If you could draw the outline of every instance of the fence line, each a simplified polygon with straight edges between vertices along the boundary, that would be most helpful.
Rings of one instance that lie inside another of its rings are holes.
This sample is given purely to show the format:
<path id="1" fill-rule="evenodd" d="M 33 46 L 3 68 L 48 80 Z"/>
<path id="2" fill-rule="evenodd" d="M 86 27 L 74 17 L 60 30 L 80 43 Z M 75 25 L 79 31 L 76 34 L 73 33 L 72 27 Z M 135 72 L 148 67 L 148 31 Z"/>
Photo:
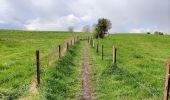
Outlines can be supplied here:
<path id="1" fill-rule="evenodd" d="M 69 49 L 69 47 L 78 41 L 79 40 L 74 37 L 73 37 L 71 38 L 70 38 L 65 42 L 63 46 L 60 45 L 58 48 L 58 50 L 57 50 L 52 53 L 51 54 L 48 58 L 48 64 L 50 65 L 59 58 L 63 56 L 64 56 L 65 52 Z M 77 38 L 78 38 L 78 37 L 77 36 Z M 59 48 L 60 48 L 60 49 L 59 50 Z"/>
<path id="2" fill-rule="evenodd" d="M 64 56 L 65 52 L 69 49 L 70 46 L 69 45 L 70 43 L 72 45 L 76 43 L 78 40 L 78 36 L 77 39 L 74 37 L 69 39 L 67 39 L 69 40 L 65 42 L 63 46 L 59 45 L 58 48 L 59 49 L 55 52 L 54 52 L 49 56 L 48 63 L 50 65 L 55 61 L 60 58 Z M 40 85 L 40 54 L 39 50 L 36 50 L 36 65 L 37 69 L 36 67 L 37 71 L 36 69 L 37 81 L 37 85 Z M 72 43 L 72 41 L 74 41 L 73 44 Z M 71 43 L 70 42 L 71 39 Z"/>
<path id="3" fill-rule="evenodd" d="M 164 94 L 164 100 L 169 100 L 169 96 L 170 86 L 170 57 L 167 62 L 166 71 L 165 79 Z M 88 37 L 88 42 L 90 46 L 95 48 L 96 49 L 96 53 L 99 53 L 100 48 L 99 50 L 99 44 L 97 43 L 95 47 L 95 44 L 94 39 Z M 117 53 L 117 49 L 113 46 L 112 51 L 112 60 L 113 64 L 117 64 L 116 63 L 117 55 L 116 57 Z M 101 48 L 101 57 L 103 61 L 104 58 L 104 46 L 102 43 Z M 152 94 L 152 92 L 148 90 L 147 91 L 154 96 L 154 94 Z M 139 84 L 140 83 L 141 86 L 141 83 L 139 82 L 137 82 Z"/>
<path id="4" fill-rule="evenodd" d="M 130 75 L 127 76 L 130 76 L 131 80 L 132 78 L 134 82 L 135 81 L 140 87 L 142 87 L 149 93 L 154 97 L 155 95 L 150 91 L 148 87 L 145 86 L 147 85 L 143 83 L 139 81 L 138 81 Z M 116 49 L 113 45 L 112 52 L 112 63 L 115 64 L 116 64 L 117 54 L 117 47 Z M 101 48 L 101 52 L 100 50 L 101 53 L 101 57 L 103 61 L 104 57 L 104 46 L 102 43 Z M 96 47 L 97 48 L 95 48 L 97 53 L 99 53 L 100 48 L 99 50 L 98 47 L 99 49 L 99 45 L 97 42 Z M 93 47 L 93 43 L 91 42 L 89 42 L 89 44 L 92 48 Z M 91 41 L 92 41 L 92 39 L 88 40 Z M 94 44 L 95 46 L 95 43 Z M 106 47 L 105 46 L 105 48 L 106 48 Z"/>
<path id="5" fill-rule="evenodd" d="M 100 49 L 99 48 L 99 43 L 95 42 L 93 38 L 89 38 L 88 36 L 88 39 L 87 39 L 90 46 L 96 49 L 96 53 L 99 53 L 99 50 L 102 50 L 101 51 L 101 57 L 103 61 L 104 58 L 104 46 L 102 43 L 101 48 L 102 49 Z M 116 53 L 117 55 L 117 50 L 113 45 L 112 54 L 112 63 L 115 64 L 116 64 L 116 58 L 117 60 Z"/>

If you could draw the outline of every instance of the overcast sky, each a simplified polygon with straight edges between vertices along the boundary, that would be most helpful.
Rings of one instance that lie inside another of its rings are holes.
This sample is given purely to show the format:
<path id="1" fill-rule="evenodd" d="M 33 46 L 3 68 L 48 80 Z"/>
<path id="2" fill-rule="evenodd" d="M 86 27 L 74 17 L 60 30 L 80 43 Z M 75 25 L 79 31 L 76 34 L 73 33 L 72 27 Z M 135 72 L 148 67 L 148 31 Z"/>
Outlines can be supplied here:
<path id="1" fill-rule="evenodd" d="M 110 19 L 112 23 L 112 28 L 110 32 L 135 32 L 158 31 L 162 31 L 170 34 L 170 0 L 0 0 L 0 29 L 13 29 L 36 30 L 59 30 L 63 31 L 67 30 L 69 26 L 74 26 L 76 31 L 80 31 L 84 25 L 92 25 L 97 23 L 98 18 L 102 18 L 102 17 Z"/>

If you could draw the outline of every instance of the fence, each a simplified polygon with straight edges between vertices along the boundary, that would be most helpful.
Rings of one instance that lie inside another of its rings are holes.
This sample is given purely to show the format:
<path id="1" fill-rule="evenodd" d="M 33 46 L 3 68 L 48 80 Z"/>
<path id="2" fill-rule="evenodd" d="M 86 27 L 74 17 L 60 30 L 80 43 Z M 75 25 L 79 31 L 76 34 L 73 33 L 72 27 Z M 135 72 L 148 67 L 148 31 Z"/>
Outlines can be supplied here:
<path id="1" fill-rule="evenodd" d="M 93 38 L 89 38 L 88 36 L 87 40 L 88 38 L 88 42 L 90 46 L 96 49 L 96 53 L 100 53 L 101 52 L 101 59 L 104 60 L 104 56 L 105 54 L 104 49 L 105 47 L 102 43 L 101 46 L 98 44 L 100 43 L 95 43 L 94 39 Z M 115 64 L 116 64 L 116 62 L 117 56 L 116 58 L 117 53 L 117 49 L 113 46 L 112 51 L 112 63 Z M 100 46 L 102 48 L 99 48 Z M 101 50 L 102 51 L 100 51 L 100 50 Z"/>
<path id="2" fill-rule="evenodd" d="M 69 39 L 68 38 L 67 42 L 65 42 L 63 46 L 59 45 L 58 48 L 58 50 L 57 50 L 50 55 L 48 60 L 48 64 L 50 65 L 55 61 L 61 57 L 64 56 L 65 53 L 68 49 L 69 51 L 70 46 L 75 44 L 77 41 L 82 40 L 88 40 L 89 45 L 90 45 L 94 48 L 96 49 L 96 53 L 100 53 L 101 51 L 101 58 L 103 61 L 104 57 L 104 46 L 105 45 L 101 44 L 101 49 L 99 49 L 100 45 L 99 47 L 99 43 L 95 43 L 94 39 L 93 38 L 85 37 L 82 38 L 80 40 L 79 37 L 73 37 Z M 169 86 L 170 82 L 170 58 L 167 63 L 166 70 L 165 82 L 164 95 L 164 100 L 168 100 L 169 94 L 170 84 Z M 36 59 L 37 73 L 36 71 L 37 75 L 37 83 L 39 86 L 40 82 L 40 56 L 39 58 L 40 54 L 39 50 L 36 50 Z M 113 45 L 112 52 L 112 63 L 115 64 L 116 64 L 117 54 L 117 47 L 116 49 Z"/>
<path id="3" fill-rule="evenodd" d="M 73 37 L 69 39 L 63 44 L 65 45 L 59 45 L 57 50 L 51 53 L 48 58 L 48 64 L 50 65 L 55 61 L 60 58 L 64 56 L 66 51 L 70 49 L 68 48 L 72 46 L 70 45 L 74 45 L 78 40 L 79 42 L 79 37 Z M 36 50 L 36 64 L 37 68 L 36 66 L 37 70 L 36 72 L 37 80 L 37 85 L 41 84 L 40 83 L 40 51 L 38 50 Z"/>
<path id="4" fill-rule="evenodd" d="M 168 100 L 169 98 L 170 83 L 170 60 L 169 58 L 167 63 L 166 70 L 165 80 L 164 95 L 164 100 Z M 99 53 L 100 50 L 101 54 L 101 58 L 103 61 L 104 57 L 104 53 L 105 55 L 104 50 L 104 46 L 105 45 L 101 44 L 101 49 L 99 49 L 99 43 L 95 43 L 94 39 L 92 38 L 88 38 L 88 42 L 90 46 L 96 49 L 96 53 Z M 117 47 L 116 49 L 113 45 L 112 52 L 112 63 L 115 64 L 116 64 L 116 62 L 117 56 L 116 58 L 117 52 Z"/>
<path id="5" fill-rule="evenodd" d="M 64 56 L 65 52 L 69 49 L 70 46 L 76 43 L 79 39 L 78 35 L 76 38 L 74 37 L 71 38 L 66 41 L 63 46 L 61 45 L 59 45 L 57 50 L 50 54 L 48 60 L 48 64 L 50 65 L 59 58 L 63 56 Z"/>

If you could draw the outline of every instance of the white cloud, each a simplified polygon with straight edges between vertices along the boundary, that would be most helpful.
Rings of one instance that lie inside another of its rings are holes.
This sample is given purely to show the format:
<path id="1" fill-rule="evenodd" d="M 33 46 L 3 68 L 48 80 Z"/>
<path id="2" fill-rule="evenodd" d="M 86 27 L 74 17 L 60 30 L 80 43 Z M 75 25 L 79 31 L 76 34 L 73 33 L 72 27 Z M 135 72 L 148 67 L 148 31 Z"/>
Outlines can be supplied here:
<path id="1" fill-rule="evenodd" d="M 1 20 L 0 19 L 0 24 L 4 24 L 6 22 Z"/>
<path id="2" fill-rule="evenodd" d="M 24 25 L 27 30 L 67 30 L 68 27 L 71 26 L 75 27 L 76 25 L 77 24 L 81 22 L 81 21 L 88 20 L 84 18 L 86 18 L 86 16 L 84 17 L 78 17 L 73 14 L 68 14 L 70 15 L 60 17 L 59 19 L 56 19 L 52 21 L 47 21 L 43 19 L 39 18 L 37 18 L 33 20 L 29 20 L 27 23 L 27 24 Z"/>
<path id="3" fill-rule="evenodd" d="M 159 29 L 158 28 L 155 24 L 155 27 L 153 24 L 153 27 L 145 28 L 135 28 L 130 31 L 130 33 L 144 33 L 149 32 L 154 33 L 156 31 L 163 31 Z"/>
<path id="4" fill-rule="evenodd" d="M 66 22 L 68 24 L 73 25 L 78 22 L 80 21 L 80 19 L 74 15 L 72 14 L 70 14 L 70 15 L 62 17 L 60 18 L 62 19 L 58 19 L 62 22 Z"/>
<path id="5" fill-rule="evenodd" d="M 4 0 L 0 0 L 0 4 L 1 4 L 0 8 L 0 12 L 4 12 L 8 9 L 8 5 L 6 1 Z"/>
<path id="6" fill-rule="evenodd" d="M 138 28 L 137 29 L 133 29 L 132 28 L 131 33 L 143 33 L 150 32 L 150 29 Z"/>
<path id="7" fill-rule="evenodd" d="M 66 30 L 69 25 L 75 26 L 75 30 L 81 30 L 81 27 L 85 25 L 91 25 L 95 23 L 99 18 L 104 17 L 109 19 L 112 21 L 113 27 L 110 32 L 127 32 L 136 31 L 136 32 L 152 30 L 156 25 L 159 30 L 165 32 L 170 33 L 170 0 L 0 0 L 1 7 L 0 8 L 0 18 L 2 23 L 0 23 L 0 29 L 2 25 L 7 28 L 9 27 L 3 24 L 6 23 L 16 26 L 16 29 L 22 29 L 24 25 L 25 29 L 54 30 Z"/>
<path id="8" fill-rule="evenodd" d="M 90 21 L 92 19 L 91 16 L 86 15 L 80 18 L 82 19 L 80 20 L 85 21 Z"/>
<path id="9" fill-rule="evenodd" d="M 38 7 L 49 7 L 53 6 L 53 0 L 30 0 L 32 3 L 33 4 Z"/>

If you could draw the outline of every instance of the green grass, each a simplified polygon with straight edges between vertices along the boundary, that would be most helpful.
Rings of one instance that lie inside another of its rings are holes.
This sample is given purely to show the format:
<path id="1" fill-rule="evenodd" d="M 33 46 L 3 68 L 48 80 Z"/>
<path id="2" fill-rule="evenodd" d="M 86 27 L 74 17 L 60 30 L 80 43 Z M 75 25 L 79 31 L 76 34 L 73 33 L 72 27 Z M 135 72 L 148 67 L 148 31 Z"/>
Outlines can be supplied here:
<path id="1" fill-rule="evenodd" d="M 41 64 L 42 73 L 44 73 L 46 68 L 48 67 L 47 63 L 48 59 L 48 56 L 57 48 L 59 44 L 62 44 L 70 37 L 78 35 L 84 35 L 82 34 L 77 33 L 59 32 L 48 32 L 30 31 L 26 31 L 0 30 L 0 98 L 7 99 L 13 99 L 17 98 L 22 95 L 26 95 L 27 94 L 30 83 L 33 78 L 35 74 L 36 69 L 35 68 L 35 52 L 38 48 L 40 50 Z"/>
<path id="2" fill-rule="evenodd" d="M 81 89 L 81 77 L 82 51 L 83 43 L 81 42 L 71 47 L 64 57 L 55 62 L 50 66 L 47 65 L 49 55 L 56 50 L 57 46 L 64 43 L 68 38 L 77 35 L 81 35 L 83 36 L 88 34 L 71 33 L 65 32 L 50 32 L 28 31 L 11 31 L 1 30 L 0 33 L 0 89 L 0 99 L 16 99 L 21 96 L 25 96 L 28 95 L 28 89 L 31 81 L 35 75 L 35 50 L 38 49 L 40 50 L 42 79 L 38 94 L 35 99 L 66 100 L 71 100 L 80 99 Z M 95 44 L 98 41 L 100 48 L 102 43 L 104 46 L 104 60 L 101 60 L 101 51 L 97 54 L 94 48 L 90 48 L 90 53 L 91 77 L 93 89 L 93 95 L 96 100 L 142 100 L 140 99 L 149 100 L 159 100 L 163 98 L 164 87 L 164 83 L 166 64 L 167 59 L 170 53 L 170 36 L 166 35 L 155 35 L 133 34 L 116 34 L 104 39 L 95 40 Z M 112 62 L 112 48 L 114 45 L 117 49 L 117 64 L 113 65 Z"/>
<path id="3" fill-rule="evenodd" d="M 51 100 L 74 100 L 79 98 L 81 91 L 81 80 L 80 78 L 81 74 L 82 54 L 81 49 L 82 51 L 82 46 L 80 46 L 80 42 L 79 41 L 76 45 L 72 46 L 68 52 L 67 51 L 66 55 L 54 63 L 44 75 L 42 81 L 43 79 L 43 84 L 41 84 L 40 95 L 40 100 L 44 99 Z"/>
<path id="4" fill-rule="evenodd" d="M 165 36 L 155 35 L 130 34 L 116 34 L 109 37 L 103 39 L 98 40 L 94 41 L 99 43 L 104 45 L 104 59 L 102 62 L 100 54 L 96 54 L 94 49 L 91 49 L 90 55 L 91 53 L 92 75 L 93 85 L 94 89 L 94 93 L 97 99 L 106 100 L 112 99 L 113 100 L 136 100 L 141 99 L 158 100 L 163 99 L 164 86 L 164 82 L 166 66 L 166 61 L 170 54 L 170 36 L 166 35 Z M 114 45 L 117 49 L 117 63 L 116 65 L 112 65 L 112 48 Z"/>

